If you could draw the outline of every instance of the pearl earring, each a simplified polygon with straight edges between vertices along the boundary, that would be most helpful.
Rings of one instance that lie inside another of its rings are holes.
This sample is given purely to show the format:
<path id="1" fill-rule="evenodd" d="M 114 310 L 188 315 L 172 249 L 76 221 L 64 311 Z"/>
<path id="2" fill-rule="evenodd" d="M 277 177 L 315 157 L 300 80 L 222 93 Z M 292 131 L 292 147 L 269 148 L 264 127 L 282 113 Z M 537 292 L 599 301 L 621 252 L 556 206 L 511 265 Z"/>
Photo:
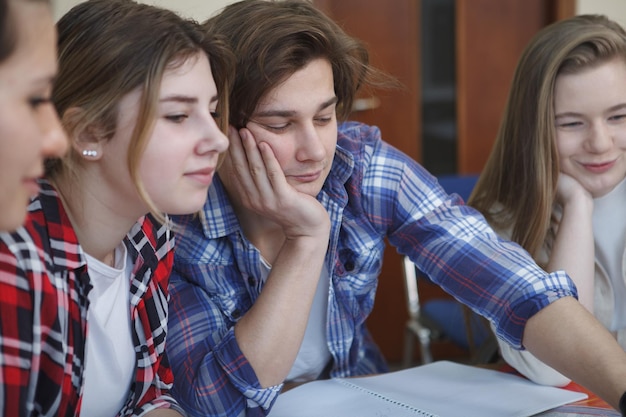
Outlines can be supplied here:
<path id="1" fill-rule="evenodd" d="M 98 153 L 96 150 L 92 150 L 86 149 L 82 151 L 82 155 L 86 157 L 95 157 L 99 154 Z"/>

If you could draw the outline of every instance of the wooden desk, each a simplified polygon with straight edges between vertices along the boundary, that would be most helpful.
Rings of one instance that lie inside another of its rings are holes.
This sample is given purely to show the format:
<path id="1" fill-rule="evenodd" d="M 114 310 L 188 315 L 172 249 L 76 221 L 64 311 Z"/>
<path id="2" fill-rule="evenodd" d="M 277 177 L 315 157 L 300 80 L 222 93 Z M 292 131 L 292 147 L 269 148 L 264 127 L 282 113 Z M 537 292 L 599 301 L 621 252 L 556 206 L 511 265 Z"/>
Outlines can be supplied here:
<path id="1" fill-rule="evenodd" d="M 589 395 L 588 399 L 559 407 L 553 410 L 538 414 L 537 417 L 581 417 L 585 416 L 608 417 L 621 417 L 620 413 L 614 409 L 604 401 L 588 390 L 572 382 L 564 388 L 575 391 L 587 393 Z"/>

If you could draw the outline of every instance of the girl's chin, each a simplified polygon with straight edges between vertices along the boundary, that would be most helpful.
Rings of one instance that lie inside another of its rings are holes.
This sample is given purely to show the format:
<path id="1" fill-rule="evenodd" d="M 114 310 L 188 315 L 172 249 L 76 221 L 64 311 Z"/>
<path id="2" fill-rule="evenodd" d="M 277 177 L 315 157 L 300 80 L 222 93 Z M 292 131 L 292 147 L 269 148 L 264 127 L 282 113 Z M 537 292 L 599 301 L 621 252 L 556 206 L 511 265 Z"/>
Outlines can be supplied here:
<path id="1" fill-rule="evenodd" d="M 16 200 L 11 208 L 10 206 L 6 211 L 2 209 L 3 215 L 0 221 L 0 232 L 13 232 L 24 224 L 27 216 L 28 198 L 22 205 L 18 204 Z"/>

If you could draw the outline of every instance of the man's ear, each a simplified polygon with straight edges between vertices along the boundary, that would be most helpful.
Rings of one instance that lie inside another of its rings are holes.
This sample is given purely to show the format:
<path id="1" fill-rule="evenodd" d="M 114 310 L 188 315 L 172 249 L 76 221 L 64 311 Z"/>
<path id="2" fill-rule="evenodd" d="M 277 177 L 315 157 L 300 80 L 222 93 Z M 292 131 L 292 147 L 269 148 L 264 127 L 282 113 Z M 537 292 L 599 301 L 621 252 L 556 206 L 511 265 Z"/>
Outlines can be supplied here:
<path id="1" fill-rule="evenodd" d="M 102 155 L 102 147 L 104 136 L 100 127 L 93 124 L 87 125 L 83 122 L 84 118 L 84 109 L 77 107 L 73 107 L 66 110 L 62 117 L 62 122 L 67 132 L 71 142 L 72 148 L 75 152 L 83 158 L 91 161 L 100 159 Z"/>

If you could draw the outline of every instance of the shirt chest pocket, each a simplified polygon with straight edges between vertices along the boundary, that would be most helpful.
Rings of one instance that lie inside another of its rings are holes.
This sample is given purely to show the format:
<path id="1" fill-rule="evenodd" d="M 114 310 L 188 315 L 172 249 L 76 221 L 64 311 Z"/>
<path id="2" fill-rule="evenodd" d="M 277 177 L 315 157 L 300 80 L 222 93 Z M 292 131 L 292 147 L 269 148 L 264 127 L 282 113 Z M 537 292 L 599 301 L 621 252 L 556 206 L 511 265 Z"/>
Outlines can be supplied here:
<path id="1" fill-rule="evenodd" d="M 375 289 L 378 277 L 381 271 L 383 249 L 375 244 L 370 245 L 359 245 L 348 248 L 346 247 L 339 249 L 337 262 L 335 270 L 337 282 L 336 283 L 340 288 L 349 289 L 356 295 L 368 292 Z"/>
<path id="2" fill-rule="evenodd" d="M 333 277 L 337 306 L 347 317 L 352 317 L 353 323 L 361 323 L 365 321 L 371 311 L 382 263 L 382 248 L 376 245 L 360 246 L 352 248 L 343 248 L 339 250 L 335 268 L 335 276 Z"/>
<path id="3" fill-rule="evenodd" d="M 336 259 L 335 272 L 338 276 L 342 278 L 351 276 L 356 277 L 361 276 L 361 280 L 367 277 L 372 278 L 376 278 L 381 271 L 382 263 L 382 257 L 385 245 L 383 236 L 362 216 L 352 216 L 348 213 L 343 213 L 345 214 L 338 238 L 337 245 L 337 251 L 338 255 Z"/>

